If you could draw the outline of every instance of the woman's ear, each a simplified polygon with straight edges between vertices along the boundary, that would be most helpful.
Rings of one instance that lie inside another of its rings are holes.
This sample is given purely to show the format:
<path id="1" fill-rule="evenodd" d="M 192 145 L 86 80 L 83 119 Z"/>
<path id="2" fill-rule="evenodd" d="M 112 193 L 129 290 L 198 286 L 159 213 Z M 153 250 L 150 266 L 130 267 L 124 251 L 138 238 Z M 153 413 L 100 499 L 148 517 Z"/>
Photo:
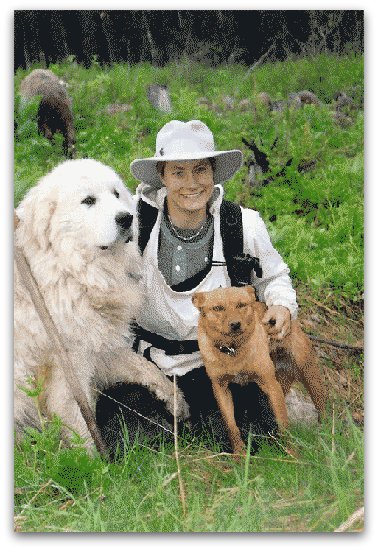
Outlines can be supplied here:
<path id="1" fill-rule="evenodd" d="M 161 182 L 162 182 L 163 185 L 165 185 L 164 178 L 164 176 L 165 162 L 159 161 L 156 166 L 157 172 Z"/>

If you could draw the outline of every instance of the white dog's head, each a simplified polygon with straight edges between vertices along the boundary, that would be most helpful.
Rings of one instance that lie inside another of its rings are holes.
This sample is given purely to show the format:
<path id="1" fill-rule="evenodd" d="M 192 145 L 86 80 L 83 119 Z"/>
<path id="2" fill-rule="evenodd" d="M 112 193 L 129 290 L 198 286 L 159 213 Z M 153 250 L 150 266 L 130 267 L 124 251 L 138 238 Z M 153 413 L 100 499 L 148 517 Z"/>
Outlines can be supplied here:
<path id="1" fill-rule="evenodd" d="M 39 248 L 46 251 L 48 247 L 56 248 L 56 244 L 65 248 L 68 254 L 77 246 L 80 250 L 97 249 L 106 249 L 119 241 L 128 242 L 132 235 L 133 219 L 135 212 L 135 206 L 131 195 L 120 178 L 111 168 L 91 159 L 67 160 L 59 165 L 48 174 L 33 188 L 27 194 L 18 209 L 18 214 L 24 226 L 25 232 L 30 231 Z"/>

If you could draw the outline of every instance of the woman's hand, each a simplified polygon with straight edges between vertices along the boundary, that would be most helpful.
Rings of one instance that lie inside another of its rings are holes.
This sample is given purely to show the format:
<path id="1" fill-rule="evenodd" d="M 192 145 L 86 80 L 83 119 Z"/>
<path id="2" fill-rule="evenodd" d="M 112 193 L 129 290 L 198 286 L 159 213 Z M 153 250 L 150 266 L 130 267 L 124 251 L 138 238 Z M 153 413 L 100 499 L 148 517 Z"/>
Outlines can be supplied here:
<path id="1" fill-rule="evenodd" d="M 274 339 L 278 340 L 282 340 L 290 331 L 291 327 L 291 315 L 289 310 L 285 306 L 277 305 L 273 305 L 268 308 L 262 320 L 263 323 L 267 325 L 267 331 L 268 335 Z"/>

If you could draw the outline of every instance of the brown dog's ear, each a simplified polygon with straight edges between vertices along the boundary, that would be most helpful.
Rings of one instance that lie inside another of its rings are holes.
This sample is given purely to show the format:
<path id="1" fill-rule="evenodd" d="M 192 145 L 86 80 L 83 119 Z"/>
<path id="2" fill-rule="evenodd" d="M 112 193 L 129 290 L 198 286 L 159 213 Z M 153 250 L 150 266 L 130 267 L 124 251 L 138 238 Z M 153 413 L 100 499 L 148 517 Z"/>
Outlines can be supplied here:
<path id="1" fill-rule="evenodd" d="M 249 295 L 252 302 L 255 302 L 256 300 L 256 295 L 254 287 L 250 286 L 246 286 L 245 288 L 247 291 Z"/>
<path id="2" fill-rule="evenodd" d="M 194 306 L 198 309 L 199 309 L 204 306 L 205 300 L 205 293 L 203 292 L 196 292 L 193 296 L 192 298 L 192 302 Z"/>

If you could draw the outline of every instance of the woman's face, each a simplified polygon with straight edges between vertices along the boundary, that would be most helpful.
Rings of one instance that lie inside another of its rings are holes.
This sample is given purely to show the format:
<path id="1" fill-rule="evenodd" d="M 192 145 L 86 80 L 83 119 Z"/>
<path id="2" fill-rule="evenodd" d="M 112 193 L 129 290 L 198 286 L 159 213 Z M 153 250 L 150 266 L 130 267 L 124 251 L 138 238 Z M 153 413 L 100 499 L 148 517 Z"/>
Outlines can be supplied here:
<path id="1" fill-rule="evenodd" d="M 214 187 L 213 172 L 212 166 L 209 159 L 203 159 L 191 161 L 166 161 L 164 168 L 164 172 L 161 176 L 162 181 L 167 189 L 167 196 L 168 208 L 170 215 L 179 214 L 201 213 L 206 214 L 206 207 L 208 202 L 212 195 Z"/>

